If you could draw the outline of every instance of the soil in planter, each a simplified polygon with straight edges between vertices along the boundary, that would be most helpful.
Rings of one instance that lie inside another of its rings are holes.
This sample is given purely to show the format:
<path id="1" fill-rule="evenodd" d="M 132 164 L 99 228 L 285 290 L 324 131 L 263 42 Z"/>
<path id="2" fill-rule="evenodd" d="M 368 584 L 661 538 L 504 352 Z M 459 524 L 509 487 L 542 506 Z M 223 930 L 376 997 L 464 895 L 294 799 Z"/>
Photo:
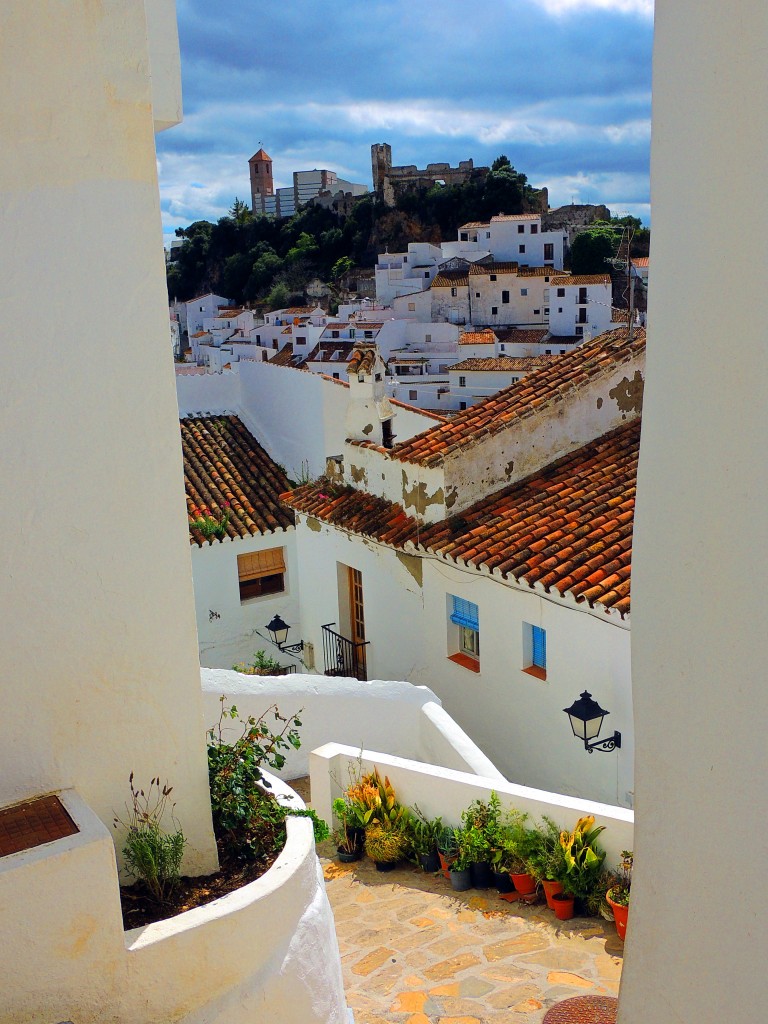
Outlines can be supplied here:
<path id="1" fill-rule="evenodd" d="M 183 912 L 208 903 L 238 889 L 263 875 L 279 856 L 279 850 L 270 858 L 252 862 L 246 862 L 227 855 L 221 843 L 217 842 L 220 867 L 219 871 L 210 875 L 193 877 L 183 876 L 167 902 L 160 904 L 149 896 L 144 883 L 138 882 L 120 889 L 124 929 L 128 930 L 172 917 Z"/>

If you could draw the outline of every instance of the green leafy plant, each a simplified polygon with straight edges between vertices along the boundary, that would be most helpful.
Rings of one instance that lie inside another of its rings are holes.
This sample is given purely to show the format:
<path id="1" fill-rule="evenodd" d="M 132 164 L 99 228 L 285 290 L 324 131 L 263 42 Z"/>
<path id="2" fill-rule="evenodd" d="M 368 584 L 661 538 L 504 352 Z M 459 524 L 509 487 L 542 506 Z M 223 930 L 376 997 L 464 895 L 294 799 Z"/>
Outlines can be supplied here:
<path id="1" fill-rule="evenodd" d="M 571 832 L 562 831 L 560 841 L 564 856 L 564 871 L 560 879 L 566 892 L 583 900 L 587 899 L 597 884 L 606 854 L 599 846 L 596 841 L 605 826 L 594 827 L 594 815 L 580 818 Z"/>
<path id="2" fill-rule="evenodd" d="M 465 870 L 469 868 L 474 859 L 474 853 L 471 839 L 468 839 L 467 830 L 462 827 L 454 828 L 455 858 L 451 864 L 451 869 L 457 871 Z"/>
<path id="3" fill-rule="evenodd" d="M 296 810 L 280 805 L 268 791 L 269 787 L 261 769 L 265 764 L 278 771 L 286 764 L 284 750 L 300 748 L 300 711 L 287 717 L 281 714 L 276 704 L 272 705 L 260 716 L 240 719 L 236 706 L 226 707 L 222 696 L 219 723 L 208 732 L 208 768 L 214 829 L 218 840 L 230 853 L 244 860 L 261 860 L 273 858 L 285 843 L 285 819 L 288 815 L 309 817 L 312 821 L 316 840 L 321 841 L 329 836 L 328 826 L 311 810 Z M 226 719 L 236 719 L 242 727 L 240 735 L 232 742 L 224 741 L 223 724 Z M 267 720 L 271 716 L 276 726 L 274 730 Z"/>
<path id="4" fill-rule="evenodd" d="M 232 666 L 233 670 L 250 675 L 267 675 L 282 674 L 285 670 L 275 659 L 270 656 L 263 650 L 258 650 L 253 654 L 253 659 L 249 665 L 242 663 L 237 663 Z"/>
<path id="5" fill-rule="evenodd" d="M 532 843 L 527 859 L 528 870 L 538 881 L 547 880 L 556 880 L 561 881 L 565 871 L 564 851 L 560 841 L 560 830 L 556 823 L 549 817 L 543 816 L 541 822 L 534 827 L 536 838 Z"/>
<path id="6" fill-rule="evenodd" d="M 492 862 L 494 850 L 498 841 L 503 817 L 499 795 L 492 790 L 488 802 L 476 798 L 461 815 L 465 843 L 471 863 Z"/>
<path id="7" fill-rule="evenodd" d="M 446 858 L 452 858 L 456 856 L 457 850 L 456 830 L 454 826 L 444 825 L 441 829 L 437 841 L 438 851 L 443 854 Z"/>
<path id="8" fill-rule="evenodd" d="M 226 533 L 226 528 L 231 516 L 230 502 L 227 500 L 222 503 L 223 510 L 217 517 L 206 511 L 195 518 L 190 520 L 191 526 L 199 530 L 208 541 L 214 536 L 222 540 Z"/>
<path id="9" fill-rule="evenodd" d="M 113 827 L 126 829 L 123 852 L 126 868 L 130 875 L 144 883 L 151 897 L 159 903 L 164 903 L 178 883 L 186 840 L 174 813 L 175 804 L 169 804 L 169 798 L 173 788 L 166 783 L 161 786 L 159 777 L 152 779 L 146 792 L 142 789 L 134 787 L 134 772 L 130 772 L 129 781 L 131 803 L 126 805 L 127 813 L 126 821 L 116 815 Z M 173 831 L 165 831 L 162 822 L 167 812 L 174 826 Z"/>
<path id="10" fill-rule="evenodd" d="M 617 904 L 623 906 L 628 906 L 630 901 L 632 872 L 633 868 L 633 851 L 622 851 L 615 882 L 610 890 L 611 899 Z"/>
<path id="11" fill-rule="evenodd" d="M 408 849 L 408 838 L 400 824 L 387 820 L 373 820 L 366 829 L 365 838 L 366 853 L 374 862 L 383 863 L 392 863 L 401 859 L 406 853 Z"/>
<path id="12" fill-rule="evenodd" d="M 409 818 L 409 834 L 411 850 L 415 858 L 428 856 L 437 849 L 438 840 L 443 830 L 442 817 L 431 819 L 427 818 L 416 804 Z"/>

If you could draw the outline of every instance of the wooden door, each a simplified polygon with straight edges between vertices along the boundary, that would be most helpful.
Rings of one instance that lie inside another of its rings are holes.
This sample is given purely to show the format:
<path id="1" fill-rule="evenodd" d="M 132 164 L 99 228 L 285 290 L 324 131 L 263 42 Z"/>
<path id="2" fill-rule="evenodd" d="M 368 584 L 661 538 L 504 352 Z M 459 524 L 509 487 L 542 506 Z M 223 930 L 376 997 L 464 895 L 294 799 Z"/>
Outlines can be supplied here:
<path id="1" fill-rule="evenodd" d="M 350 621 L 351 640 L 356 645 L 354 649 L 354 670 L 357 678 L 362 679 L 367 678 L 366 671 L 365 626 L 363 596 L 362 575 L 360 571 L 348 566 Z"/>

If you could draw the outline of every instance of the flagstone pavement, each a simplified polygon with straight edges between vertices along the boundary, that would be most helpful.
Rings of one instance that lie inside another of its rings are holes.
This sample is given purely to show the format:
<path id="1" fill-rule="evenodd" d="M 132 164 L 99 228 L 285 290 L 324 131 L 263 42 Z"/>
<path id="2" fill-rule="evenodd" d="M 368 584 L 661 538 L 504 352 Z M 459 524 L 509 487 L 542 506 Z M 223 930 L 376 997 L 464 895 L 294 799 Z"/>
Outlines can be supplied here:
<path id="1" fill-rule="evenodd" d="M 381 874 L 367 858 L 350 865 L 338 863 L 331 843 L 323 843 L 318 850 L 335 919 L 348 1005 L 353 1009 L 355 1024 L 539 1024 L 552 1004 L 576 995 L 618 995 L 623 949 L 613 924 L 600 919 L 580 918 L 559 923 L 543 902 L 526 907 L 500 900 L 495 890 L 455 892 L 441 874 L 427 875 L 409 863 Z"/>

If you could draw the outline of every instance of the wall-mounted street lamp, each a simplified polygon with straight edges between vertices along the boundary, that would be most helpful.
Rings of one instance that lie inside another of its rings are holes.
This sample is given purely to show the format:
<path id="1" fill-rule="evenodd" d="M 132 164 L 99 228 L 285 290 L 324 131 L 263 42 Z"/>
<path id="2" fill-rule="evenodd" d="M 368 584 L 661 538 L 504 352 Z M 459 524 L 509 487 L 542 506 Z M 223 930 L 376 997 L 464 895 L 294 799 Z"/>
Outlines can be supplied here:
<path id="1" fill-rule="evenodd" d="M 569 718 L 573 733 L 577 738 L 583 741 L 585 749 L 590 753 L 596 750 L 607 752 L 621 748 L 621 733 L 616 731 L 613 736 L 602 740 L 596 739 L 599 735 L 604 717 L 608 714 L 592 697 L 586 689 L 580 696 L 569 708 L 563 709 Z"/>
<path id="2" fill-rule="evenodd" d="M 303 640 L 291 645 L 286 644 L 287 639 L 290 627 L 277 613 L 266 627 L 273 643 L 278 647 L 280 651 L 292 654 L 298 654 L 303 652 L 304 646 Z"/>

